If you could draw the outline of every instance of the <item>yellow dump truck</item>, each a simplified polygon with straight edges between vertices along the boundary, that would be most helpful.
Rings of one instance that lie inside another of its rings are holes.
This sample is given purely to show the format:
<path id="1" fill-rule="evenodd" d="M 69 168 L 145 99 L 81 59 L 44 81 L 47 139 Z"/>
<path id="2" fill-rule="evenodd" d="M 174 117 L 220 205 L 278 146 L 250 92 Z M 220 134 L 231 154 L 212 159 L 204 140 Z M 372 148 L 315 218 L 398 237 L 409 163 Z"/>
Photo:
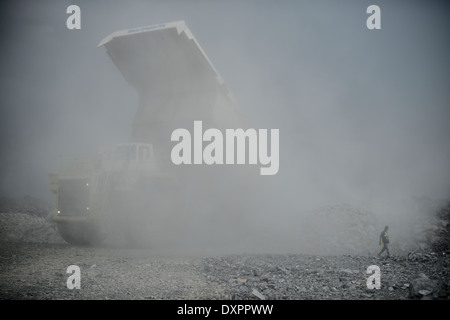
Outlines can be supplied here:
<path id="1" fill-rule="evenodd" d="M 151 144 L 135 143 L 128 143 L 119 145 L 109 150 L 103 150 L 101 160 L 90 162 L 73 161 L 63 170 L 57 174 L 49 174 L 50 188 L 57 196 L 57 215 L 52 219 L 56 222 L 60 234 L 69 243 L 79 245 L 94 245 L 100 243 L 108 234 L 113 233 L 119 234 L 126 243 L 134 244 L 146 242 L 159 243 L 162 238 L 154 228 L 169 230 L 168 226 L 164 226 L 164 220 L 168 220 L 177 214 L 177 219 L 181 219 L 180 201 L 181 189 L 176 177 L 170 173 L 161 171 L 155 158 Z"/>
<path id="2" fill-rule="evenodd" d="M 192 173 L 197 168 L 177 167 L 170 161 L 171 133 L 175 128 L 191 128 L 194 120 L 202 120 L 205 127 L 226 128 L 245 128 L 246 123 L 224 82 L 184 22 L 169 23 L 114 32 L 99 43 L 98 47 L 105 47 L 109 56 L 130 85 L 135 88 L 139 96 L 139 106 L 132 125 L 132 135 L 130 143 L 122 144 L 101 152 L 100 160 L 84 162 L 74 161 L 60 172 L 49 175 L 50 188 L 57 196 L 57 213 L 54 219 L 63 238 L 71 244 L 97 244 L 110 234 L 121 234 L 130 241 L 145 239 L 152 243 L 172 238 L 171 230 L 175 233 L 180 232 L 168 226 L 172 221 L 183 219 L 182 204 L 187 186 L 201 177 Z"/>

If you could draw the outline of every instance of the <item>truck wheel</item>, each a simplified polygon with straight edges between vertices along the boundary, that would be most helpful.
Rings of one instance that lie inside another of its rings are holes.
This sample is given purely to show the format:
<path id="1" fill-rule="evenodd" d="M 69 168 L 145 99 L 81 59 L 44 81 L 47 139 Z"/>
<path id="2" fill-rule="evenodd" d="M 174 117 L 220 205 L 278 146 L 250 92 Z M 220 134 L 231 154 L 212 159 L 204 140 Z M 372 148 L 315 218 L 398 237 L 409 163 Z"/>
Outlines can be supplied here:
<path id="1" fill-rule="evenodd" d="M 92 246 L 99 245 L 103 240 L 100 234 L 99 229 L 96 225 L 88 223 L 82 222 L 58 222 L 57 225 L 58 230 L 63 239 L 70 244 L 80 246 Z"/>

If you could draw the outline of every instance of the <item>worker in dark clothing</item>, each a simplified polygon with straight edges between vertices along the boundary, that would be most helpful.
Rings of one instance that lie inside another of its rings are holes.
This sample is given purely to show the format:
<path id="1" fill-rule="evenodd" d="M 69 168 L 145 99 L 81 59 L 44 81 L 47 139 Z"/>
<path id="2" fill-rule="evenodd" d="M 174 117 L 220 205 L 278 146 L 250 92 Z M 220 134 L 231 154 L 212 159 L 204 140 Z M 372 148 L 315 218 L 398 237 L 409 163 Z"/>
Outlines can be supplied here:
<path id="1" fill-rule="evenodd" d="M 389 241 L 388 226 L 385 226 L 385 228 L 381 233 L 379 239 L 379 245 L 382 245 L 382 250 L 379 252 L 378 257 L 381 257 L 381 255 L 386 249 L 388 257 L 390 256 L 389 250 L 388 247 Z"/>

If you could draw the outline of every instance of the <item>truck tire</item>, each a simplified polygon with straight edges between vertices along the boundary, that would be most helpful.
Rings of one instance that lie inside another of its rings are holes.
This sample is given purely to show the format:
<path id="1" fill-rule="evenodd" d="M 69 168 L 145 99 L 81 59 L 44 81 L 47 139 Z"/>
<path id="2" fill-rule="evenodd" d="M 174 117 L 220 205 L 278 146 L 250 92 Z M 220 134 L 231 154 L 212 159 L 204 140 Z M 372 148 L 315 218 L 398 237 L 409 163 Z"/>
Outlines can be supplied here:
<path id="1" fill-rule="evenodd" d="M 94 224 L 89 223 L 85 222 L 58 222 L 57 225 L 58 231 L 64 240 L 70 244 L 80 246 L 95 246 L 101 244 L 103 238 L 100 233 L 98 227 Z"/>

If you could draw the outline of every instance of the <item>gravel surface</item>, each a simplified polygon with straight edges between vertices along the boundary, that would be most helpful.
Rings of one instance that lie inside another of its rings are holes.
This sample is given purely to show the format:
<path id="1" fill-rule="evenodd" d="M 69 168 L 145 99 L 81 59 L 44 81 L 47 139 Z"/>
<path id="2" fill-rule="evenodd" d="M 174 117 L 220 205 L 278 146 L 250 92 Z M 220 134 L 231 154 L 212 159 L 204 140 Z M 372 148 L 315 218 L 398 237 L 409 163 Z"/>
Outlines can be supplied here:
<path id="1" fill-rule="evenodd" d="M 450 297 L 448 291 L 449 258 L 437 257 L 436 253 L 424 259 L 412 261 L 404 257 L 381 258 L 354 256 L 267 255 L 232 255 L 213 257 L 189 257 L 156 255 L 145 249 L 90 248 L 74 247 L 64 244 L 47 244 L 24 243 L 1 245 L 0 292 L 0 299 L 184 299 L 271 299 L 409 299 L 413 281 L 422 273 L 428 277 L 434 289 L 425 295 L 419 294 L 416 298 L 435 298 L 446 299 Z M 368 289 L 366 285 L 368 275 L 366 271 L 369 265 L 379 265 L 381 273 L 381 290 Z M 68 290 L 66 283 L 70 274 L 66 272 L 69 265 L 78 265 L 81 271 L 81 289 Z"/>
<path id="2" fill-rule="evenodd" d="M 431 281 L 436 280 L 435 287 L 435 298 L 448 299 L 447 287 L 443 283 L 447 281 L 450 264 L 450 259 L 440 259 L 433 255 L 426 261 L 411 261 L 403 257 L 382 258 L 355 256 L 320 256 L 298 255 L 240 255 L 211 258 L 205 258 L 204 267 L 207 275 L 213 280 L 227 285 L 227 290 L 231 295 L 231 299 L 262 299 L 259 295 L 253 294 L 254 290 L 265 298 L 270 300 L 313 299 L 317 300 L 330 299 L 409 299 L 412 281 L 421 273 L 429 275 Z M 372 265 L 380 266 L 381 278 L 381 290 L 367 288 L 367 268 Z M 420 294 L 417 298 L 424 298 Z M 442 284 L 440 288 L 438 283 Z"/>
<path id="3" fill-rule="evenodd" d="M 179 257 L 157 256 L 145 250 L 108 248 L 92 248 L 74 247 L 63 244 L 28 244 L 1 245 L 0 295 L 1 299 L 218 299 L 226 297 L 219 287 L 209 282 L 202 272 L 202 259 L 193 257 Z M 80 267 L 81 275 L 81 288 L 71 290 L 67 288 L 67 280 L 70 274 L 65 272 L 70 265 L 76 265 Z"/>
<path id="4" fill-rule="evenodd" d="M 106 245 L 97 248 L 75 247 L 64 243 L 48 219 L 33 215 L 17 213 L 0 213 L 0 299 L 161 299 L 165 300 L 232 299 L 255 300 L 264 299 L 315 300 L 330 299 L 370 300 L 378 299 L 450 299 L 450 254 L 448 233 L 450 216 L 450 206 L 438 213 L 437 228 L 429 228 L 436 233 L 426 236 L 431 240 L 429 248 L 411 251 L 407 254 L 381 258 L 364 255 L 258 254 L 221 255 L 196 256 L 160 254 L 148 249 L 119 248 Z M 380 290 L 367 288 L 367 268 L 372 265 L 378 265 L 381 275 L 381 286 Z M 66 269 L 71 265 L 78 265 L 81 271 L 81 289 L 67 289 L 67 281 L 70 275 Z"/>

